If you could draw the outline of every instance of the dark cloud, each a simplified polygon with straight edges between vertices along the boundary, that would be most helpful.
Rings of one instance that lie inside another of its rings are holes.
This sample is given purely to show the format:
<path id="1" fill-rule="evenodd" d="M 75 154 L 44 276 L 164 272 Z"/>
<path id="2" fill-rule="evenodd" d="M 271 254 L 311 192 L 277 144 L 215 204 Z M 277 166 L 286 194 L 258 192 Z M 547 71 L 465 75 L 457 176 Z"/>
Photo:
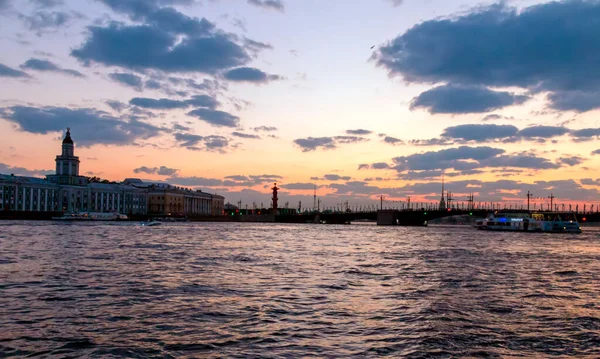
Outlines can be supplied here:
<path id="1" fill-rule="evenodd" d="M 214 187 L 224 186 L 231 187 L 251 187 L 275 182 L 283 178 L 281 176 L 265 174 L 263 175 L 252 175 L 248 176 L 240 175 L 234 175 L 226 176 L 224 180 L 220 179 L 199 177 L 183 177 L 175 176 L 166 180 L 170 183 L 186 186 L 190 186 L 195 187 L 199 186 Z"/>
<path id="2" fill-rule="evenodd" d="M 267 126 L 261 126 L 253 128 L 254 131 L 259 132 L 273 132 L 278 130 L 277 127 Z"/>
<path id="3" fill-rule="evenodd" d="M 8 9 L 10 6 L 10 1 L 12 0 L 0 0 L 0 11 Z"/>
<path id="4" fill-rule="evenodd" d="M 235 181 L 250 181 L 250 177 L 242 175 L 230 175 L 225 177 L 225 179 L 227 179 Z"/>
<path id="5" fill-rule="evenodd" d="M 444 130 L 441 136 L 446 139 L 450 139 L 466 141 L 482 142 L 495 139 L 501 139 L 515 136 L 518 132 L 518 128 L 514 126 L 510 125 L 480 124 L 468 124 L 464 125 L 461 125 L 449 127 Z"/>
<path id="6" fill-rule="evenodd" d="M 397 7 L 403 4 L 404 0 L 386 0 L 389 2 L 395 7 Z"/>
<path id="7" fill-rule="evenodd" d="M 383 142 L 394 145 L 400 144 L 401 145 L 405 144 L 404 143 L 404 141 L 400 139 L 393 137 L 389 136 L 385 136 L 383 140 Z"/>
<path id="8" fill-rule="evenodd" d="M 232 136 L 248 139 L 260 139 L 260 136 L 252 134 L 248 134 L 239 132 L 235 131 L 237 132 L 232 132 Z"/>
<path id="9" fill-rule="evenodd" d="M 223 153 L 228 146 L 229 146 L 229 142 L 227 138 L 220 136 L 212 135 L 214 136 L 206 136 L 204 139 L 204 145 L 206 150 L 213 151 L 217 151 Z"/>
<path id="10" fill-rule="evenodd" d="M 432 151 L 393 158 L 394 165 L 388 167 L 397 171 L 400 177 L 415 178 L 425 178 L 433 175 L 441 171 L 451 170 L 455 172 L 445 172 L 449 176 L 456 176 L 480 174 L 484 168 L 500 168 L 504 171 L 509 171 L 514 168 L 520 168 L 534 170 L 557 169 L 563 166 L 572 166 L 583 159 L 576 157 L 562 157 L 556 164 L 543 157 L 539 157 L 532 153 L 526 153 L 506 154 L 504 150 L 487 146 L 477 147 L 461 146 L 461 147 Z M 367 166 L 362 164 L 360 168 L 369 168 L 376 169 L 379 165 L 383 169 L 388 168 L 386 163 L 377 163 Z"/>
<path id="11" fill-rule="evenodd" d="M 75 70 L 69 69 L 64 69 L 51 62 L 51 61 L 34 58 L 31 58 L 19 67 L 23 69 L 29 69 L 33 70 L 42 71 L 55 72 L 71 76 L 78 77 L 85 77 L 83 74 Z"/>
<path id="12" fill-rule="evenodd" d="M 192 35 L 200 36 L 209 34 L 214 28 L 214 24 L 205 19 L 192 18 L 182 13 L 171 7 L 164 7 L 162 6 L 183 5 L 190 5 L 194 3 L 194 0 L 98 0 L 116 12 L 126 14 L 131 20 L 139 22 L 144 22 L 150 25 L 155 26 L 170 33 Z"/>
<path id="13" fill-rule="evenodd" d="M 531 155 L 516 155 L 514 156 L 499 156 L 485 159 L 480 161 L 478 167 L 503 167 L 522 168 L 538 170 L 539 169 L 558 169 L 560 166 L 551 162 L 547 159 Z"/>
<path id="14" fill-rule="evenodd" d="M 168 80 L 169 83 L 179 86 L 183 86 L 190 90 L 195 90 L 206 91 L 212 94 L 216 94 L 220 90 L 224 90 L 227 88 L 220 84 L 217 80 L 205 79 L 201 82 L 197 82 L 196 80 L 188 78 L 169 77 Z"/>
<path id="15" fill-rule="evenodd" d="M 373 186 L 369 186 L 368 182 L 358 181 L 350 181 L 343 184 L 336 183 L 328 185 L 328 187 L 334 189 L 334 193 L 338 195 L 346 195 L 351 194 L 361 196 L 367 196 L 381 193 L 380 188 Z"/>
<path id="16" fill-rule="evenodd" d="M 333 139 L 337 142 L 335 143 L 344 144 L 350 144 L 364 142 L 370 141 L 367 139 L 362 137 L 354 136 L 335 136 Z"/>
<path id="17" fill-rule="evenodd" d="M 110 66 L 119 66 L 135 70 L 153 69 L 168 72 L 196 72 L 214 74 L 218 71 L 242 65 L 250 61 L 250 57 L 244 48 L 234 42 L 233 36 L 217 32 L 211 33 L 204 36 L 194 35 L 181 38 L 175 33 L 171 33 L 164 28 L 146 25 L 136 26 L 126 26 L 119 24 L 113 23 L 107 27 L 90 26 L 88 38 L 80 48 L 73 50 L 71 54 L 85 64 L 95 62 Z"/>
<path id="18" fill-rule="evenodd" d="M 131 87 L 138 91 L 141 91 L 143 86 L 143 82 L 141 77 L 133 74 L 127 73 L 112 73 L 108 75 L 110 79 L 123 85 Z"/>
<path id="19" fill-rule="evenodd" d="M 357 129 L 355 130 L 346 130 L 346 134 L 351 135 L 359 135 L 357 136 L 369 135 L 373 133 L 373 132 L 368 130 L 362 129 Z"/>
<path id="20" fill-rule="evenodd" d="M 316 186 L 312 183 L 289 183 L 291 184 L 282 185 L 281 187 L 288 190 L 314 190 L 314 186 Z"/>
<path id="21" fill-rule="evenodd" d="M 29 0 L 29 2 L 40 8 L 49 8 L 56 7 L 64 4 L 63 0 Z"/>
<path id="22" fill-rule="evenodd" d="M 165 166 L 158 167 L 154 167 L 150 168 L 150 167 L 143 166 L 135 169 L 134 170 L 135 173 L 139 173 L 154 174 L 164 176 L 172 176 L 176 174 L 179 170 L 177 169 L 169 168 Z"/>
<path id="23" fill-rule="evenodd" d="M 43 30 L 62 27 L 68 23 L 73 17 L 73 15 L 69 13 L 60 11 L 50 11 L 40 10 L 42 11 L 37 11 L 30 15 L 26 15 L 22 14 L 19 15 L 20 19 L 25 22 L 26 25 L 30 30 L 37 31 L 38 35 L 41 35 Z"/>
<path id="24" fill-rule="evenodd" d="M 564 135 L 570 132 L 568 128 L 560 126 L 533 126 L 531 127 L 525 128 L 519 131 L 518 135 L 525 138 L 548 138 L 560 136 Z"/>
<path id="25" fill-rule="evenodd" d="M 284 5 L 282 1 L 280 0 L 247 0 L 248 3 L 252 5 L 264 8 L 271 9 L 282 12 L 284 12 Z"/>
<path id="26" fill-rule="evenodd" d="M 342 176 L 335 174 L 327 174 L 323 176 L 324 180 L 331 181 L 339 181 L 341 180 L 348 181 L 352 178 L 349 176 Z"/>
<path id="27" fill-rule="evenodd" d="M 584 162 L 586 160 L 582 157 L 578 156 L 572 156 L 568 157 L 560 157 L 557 162 L 561 165 L 574 166 L 576 166 Z"/>
<path id="28" fill-rule="evenodd" d="M 241 82 L 262 83 L 266 83 L 272 81 L 280 80 L 283 78 L 281 76 L 268 74 L 260 70 L 255 68 L 245 67 L 240 67 L 228 71 L 224 74 L 224 78 L 231 81 Z"/>
<path id="29" fill-rule="evenodd" d="M 13 174 L 19 176 L 43 176 L 54 173 L 52 170 L 30 170 L 22 167 L 18 167 L 12 166 L 2 163 L 0 163 L 0 174 Z"/>
<path id="30" fill-rule="evenodd" d="M 594 91 L 588 91 L 572 90 L 570 91 L 556 91 L 549 94 L 548 98 L 554 109 L 564 111 L 586 112 L 600 107 L 600 90 Z"/>
<path id="31" fill-rule="evenodd" d="M 148 79 L 150 80 L 146 80 L 144 84 L 144 87 L 150 89 L 160 89 L 162 88 L 162 84 L 158 81 L 154 79 Z"/>
<path id="32" fill-rule="evenodd" d="M 30 77 L 27 73 L 17 70 L 11 68 L 7 66 L 0 63 L 0 77 L 16 77 L 14 78 L 23 77 Z"/>
<path id="33" fill-rule="evenodd" d="M 461 146 L 461 147 L 415 154 L 407 156 L 397 157 L 393 159 L 398 171 L 411 170 L 425 170 L 448 169 L 453 168 L 457 170 L 472 169 L 479 166 L 477 162 L 466 162 L 466 160 L 473 161 L 480 161 L 494 157 L 505 152 L 504 150 L 485 146 L 483 147 L 475 147 Z"/>
<path id="34" fill-rule="evenodd" d="M 600 186 L 600 179 L 594 179 L 588 178 L 586 179 L 581 179 L 580 182 L 583 185 Z"/>
<path id="35" fill-rule="evenodd" d="M 576 130 L 571 131 L 571 135 L 574 139 L 574 141 L 579 142 L 587 141 L 600 137 L 600 128 L 588 128 L 584 129 Z"/>
<path id="36" fill-rule="evenodd" d="M 520 130 L 516 127 L 511 125 L 479 124 L 466 124 L 455 126 L 447 127 L 443 132 L 440 138 L 435 138 L 424 140 L 411 140 L 409 144 L 417 146 L 440 146 L 457 144 L 478 143 L 492 142 L 511 143 L 517 142 L 523 140 L 534 140 L 538 142 L 543 142 L 547 139 L 564 135 L 572 131 L 564 126 L 533 126 Z"/>
<path id="37" fill-rule="evenodd" d="M 143 108 L 161 110 L 185 108 L 189 106 L 184 101 L 168 99 L 164 98 L 163 99 L 141 98 L 137 97 L 131 99 L 129 103 L 136 106 Z"/>
<path id="38" fill-rule="evenodd" d="M 219 179 L 199 177 L 182 177 L 176 176 L 165 179 L 166 182 L 174 184 L 183 186 L 196 187 L 204 187 L 202 186 L 210 187 L 214 187 L 223 185 L 223 180 Z"/>
<path id="39" fill-rule="evenodd" d="M 43 107 L 13 106 L 0 109 L 0 117 L 18 125 L 21 131 L 38 134 L 44 134 L 61 132 L 69 126 L 74 140 L 79 146 L 89 146 L 97 144 L 114 145 L 129 145 L 140 139 L 147 139 L 159 135 L 163 130 L 132 117 L 127 121 L 113 117 L 109 113 L 89 108 L 81 108 L 75 109 L 56 107 Z"/>
<path id="40" fill-rule="evenodd" d="M 455 142 L 446 138 L 431 138 L 433 139 L 415 140 L 411 140 L 408 142 L 412 145 L 417 146 L 442 146 L 451 145 Z"/>
<path id="41" fill-rule="evenodd" d="M 226 137 L 214 135 L 208 136 L 202 136 L 186 133 L 176 133 L 175 136 L 176 141 L 181 143 L 179 144 L 185 147 L 190 150 L 195 151 L 212 151 L 222 153 L 226 153 L 230 145 L 229 141 Z"/>
<path id="42" fill-rule="evenodd" d="M 218 101 L 212 97 L 207 95 L 196 95 L 189 99 L 185 100 L 173 100 L 164 98 L 160 99 L 142 98 L 137 97 L 130 100 L 130 104 L 140 107 L 150 109 L 164 110 L 171 109 L 178 109 L 192 107 L 205 107 L 213 109 L 219 105 Z"/>
<path id="43" fill-rule="evenodd" d="M 114 110 L 118 112 L 120 112 L 127 108 L 128 106 L 128 105 L 119 101 L 112 100 L 108 100 L 104 102 Z"/>
<path id="44" fill-rule="evenodd" d="M 194 147 L 198 145 L 198 143 L 204 139 L 204 136 L 201 136 L 188 133 L 176 133 L 175 136 L 176 141 L 180 142 L 181 145 L 185 147 Z"/>
<path id="45" fill-rule="evenodd" d="M 336 136 L 332 137 L 324 137 L 316 138 L 310 137 L 302 139 L 297 139 L 293 142 L 300 147 L 303 152 L 307 152 L 315 150 L 320 148 L 323 149 L 332 149 L 337 147 L 337 145 L 346 144 L 353 144 L 370 141 L 368 139 L 363 137 L 355 136 Z"/>
<path id="46" fill-rule="evenodd" d="M 253 40 L 248 38 L 244 38 L 244 43 L 245 47 L 255 55 L 259 52 L 264 50 L 273 49 L 273 46 L 269 44 L 258 41 Z"/>
<path id="47" fill-rule="evenodd" d="M 373 163 L 370 167 L 373 169 L 387 169 L 391 167 L 386 163 L 384 162 L 379 162 L 377 163 Z"/>
<path id="48" fill-rule="evenodd" d="M 481 86 L 443 85 L 434 88 L 422 93 L 411 102 L 411 110 L 419 108 L 427 109 L 431 114 L 444 113 L 458 114 L 471 113 L 482 113 L 525 102 L 529 98 L 526 96 L 522 96 L 507 92 L 489 90 L 485 87 Z"/>
<path id="49" fill-rule="evenodd" d="M 439 179 L 444 173 L 444 171 L 440 170 L 427 170 L 423 171 L 409 171 L 406 173 L 401 175 L 400 178 L 404 180 L 409 181 L 428 179 Z"/>
<path id="50" fill-rule="evenodd" d="M 317 138 L 310 137 L 303 139 L 297 139 L 293 142 L 300 147 L 303 152 L 313 151 L 319 148 L 326 149 L 332 149 L 336 147 L 334 139 L 330 137 L 321 137 Z"/>
<path id="51" fill-rule="evenodd" d="M 199 119 L 208 123 L 214 126 L 223 127 L 238 127 L 240 121 L 239 117 L 230 114 L 226 112 L 215 110 L 203 108 L 199 108 L 189 112 L 187 115 L 199 118 Z"/>
<path id="52" fill-rule="evenodd" d="M 177 123 L 174 123 L 172 128 L 173 128 L 174 131 L 181 131 L 185 132 L 187 131 L 191 131 L 191 128 Z"/>
<path id="53" fill-rule="evenodd" d="M 599 149 L 592 151 L 591 155 L 599 155 L 600 153 L 600 149 Z"/>
<path id="54" fill-rule="evenodd" d="M 600 67 L 596 66 L 600 59 L 600 43 L 596 41 L 596 35 L 600 30 L 600 1 L 572 1 L 543 3 L 520 10 L 506 6 L 504 2 L 487 7 L 480 7 L 465 14 L 451 18 L 440 18 L 420 23 L 380 48 L 374 56 L 379 66 L 386 67 L 392 75 L 401 75 L 407 82 L 428 83 L 448 83 L 457 85 L 495 87 L 520 87 L 535 92 L 550 91 L 550 106 L 559 109 L 585 110 L 600 107 L 600 97 L 595 96 L 596 100 L 581 93 L 596 93 L 600 88 Z"/>

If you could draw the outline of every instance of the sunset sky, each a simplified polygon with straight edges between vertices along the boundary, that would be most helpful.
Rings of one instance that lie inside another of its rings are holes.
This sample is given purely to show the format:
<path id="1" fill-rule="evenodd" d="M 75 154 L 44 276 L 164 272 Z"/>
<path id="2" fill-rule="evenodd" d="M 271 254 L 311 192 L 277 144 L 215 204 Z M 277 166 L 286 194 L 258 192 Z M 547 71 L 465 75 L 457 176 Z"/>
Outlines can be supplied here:
<path id="1" fill-rule="evenodd" d="M 442 175 L 457 201 L 466 201 L 468 193 L 475 193 L 475 201 L 523 201 L 528 190 L 539 198 L 555 194 L 557 202 L 597 203 L 600 198 L 600 119 L 600 1 L 518 1 L 486 2 L 463 0 L 0 0 L 0 172 L 40 177 L 52 172 L 66 126 L 70 128 L 81 162 L 81 174 L 118 181 L 133 177 L 191 187 L 224 195 L 230 203 L 270 203 L 269 189 L 275 181 L 282 188 L 280 203 L 311 208 L 314 183 L 325 207 L 347 201 L 354 205 L 377 204 L 381 194 L 389 201 L 439 201 Z"/>

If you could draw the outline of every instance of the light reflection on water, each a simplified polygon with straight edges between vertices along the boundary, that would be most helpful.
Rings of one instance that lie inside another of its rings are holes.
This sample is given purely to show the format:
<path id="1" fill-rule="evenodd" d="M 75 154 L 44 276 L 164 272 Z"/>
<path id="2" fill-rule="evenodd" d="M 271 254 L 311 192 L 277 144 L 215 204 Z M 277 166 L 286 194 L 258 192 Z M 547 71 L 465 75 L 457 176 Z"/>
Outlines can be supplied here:
<path id="1" fill-rule="evenodd" d="M 316 356 L 335 357 L 388 355 L 393 357 L 534 356 L 597 357 L 600 353 L 600 310 L 597 298 L 600 293 L 600 230 L 587 227 L 582 235 L 526 234 L 477 232 L 467 227 L 404 228 L 363 225 L 339 226 L 307 225 L 174 223 L 156 227 L 140 227 L 133 223 L 105 224 L 61 224 L 45 222 L 0 222 L 0 357 L 28 355 L 118 357 L 287 357 Z"/>

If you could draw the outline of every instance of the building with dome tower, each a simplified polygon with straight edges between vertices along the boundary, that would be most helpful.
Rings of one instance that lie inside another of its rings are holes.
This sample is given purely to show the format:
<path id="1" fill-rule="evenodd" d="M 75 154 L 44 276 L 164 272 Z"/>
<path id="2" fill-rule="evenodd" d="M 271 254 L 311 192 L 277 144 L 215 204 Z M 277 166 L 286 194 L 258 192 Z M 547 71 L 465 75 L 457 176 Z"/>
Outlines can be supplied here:
<path id="1" fill-rule="evenodd" d="M 55 163 L 56 161 L 56 168 L 55 175 L 47 175 L 47 180 L 53 183 L 61 185 L 84 186 L 88 185 L 88 179 L 84 176 L 79 176 L 79 168 L 80 162 L 79 157 L 74 155 L 74 143 L 71 137 L 70 128 L 68 128 L 62 143 L 62 153 L 56 156 Z"/>
<path id="2" fill-rule="evenodd" d="M 18 212 L 25 218 L 45 218 L 45 216 L 36 216 L 35 213 L 74 213 L 89 212 L 145 215 L 147 211 L 147 191 L 130 185 L 115 183 L 89 183 L 88 177 L 79 175 L 80 162 L 79 157 L 75 156 L 75 145 L 68 127 L 62 143 L 62 153 L 55 158 L 55 174 L 47 175 L 45 179 L 40 178 L 10 175 L 0 175 L 0 211 L 9 212 Z"/>
<path id="3" fill-rule="evenodd" d="M 0 217 L 9 218 L 32 218 L 45 219 L 63 213 L 114 213 L 132 215 L 185 216 L 214 216 L 223 214 L 224 198 L 218 195 L 179 187 L 161 183 L 144 182 L 138 179 L 127 179 L 121 183 L 103 183 L 91 182 L 88 177 L 80 175 L 80 159 L 75 154 L 75 144 L 68 127 L 62 142 L 62 151 L 55 159 L 55 173 L 42 178 L 0 174 Z"/>

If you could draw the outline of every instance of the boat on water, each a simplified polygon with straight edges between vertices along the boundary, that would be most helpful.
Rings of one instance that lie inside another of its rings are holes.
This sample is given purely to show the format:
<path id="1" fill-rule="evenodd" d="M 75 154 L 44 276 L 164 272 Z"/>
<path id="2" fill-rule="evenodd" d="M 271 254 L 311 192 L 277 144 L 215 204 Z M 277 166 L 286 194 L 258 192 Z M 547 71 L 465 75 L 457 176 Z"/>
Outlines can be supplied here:
<path id="1" fill-rule="evenodd" d="M 86 213 L 66 213 L 62 215 L 64 216 L 56 217 L 52 217 L 53 220 L 68 221 L 90 221 L 93 219 Z"/>
<path id="2" fill-rule="evenodd" d="M 158 226 L 162 224 L 163 223 L 158 221 L 152 220 L 144 222 L 142 222 L 139 224 L 142 226 Z"/>
<path id="3" fill-rule="evenodd" d="M 542 232 L 555 233 L 581 233 L 581 229 L 578 222 L 575 214 L 571 212 L 535 212 L 531 213 L 503 212 L 497 211 L 489 214 L 485 219 L 477 220 L 474 227 L 479 230 L 502 231 Z"/>
<path id="4" fill-rule="evenodd" d="M 82 212 L 80 213 L 66 213 L 59 217 L 53 217 L 52 220 L 73 221 L 109 221 L 126 220 L 128 219 L 127 215 L 123 214 L 115 213 L 108 213 Z"/>

